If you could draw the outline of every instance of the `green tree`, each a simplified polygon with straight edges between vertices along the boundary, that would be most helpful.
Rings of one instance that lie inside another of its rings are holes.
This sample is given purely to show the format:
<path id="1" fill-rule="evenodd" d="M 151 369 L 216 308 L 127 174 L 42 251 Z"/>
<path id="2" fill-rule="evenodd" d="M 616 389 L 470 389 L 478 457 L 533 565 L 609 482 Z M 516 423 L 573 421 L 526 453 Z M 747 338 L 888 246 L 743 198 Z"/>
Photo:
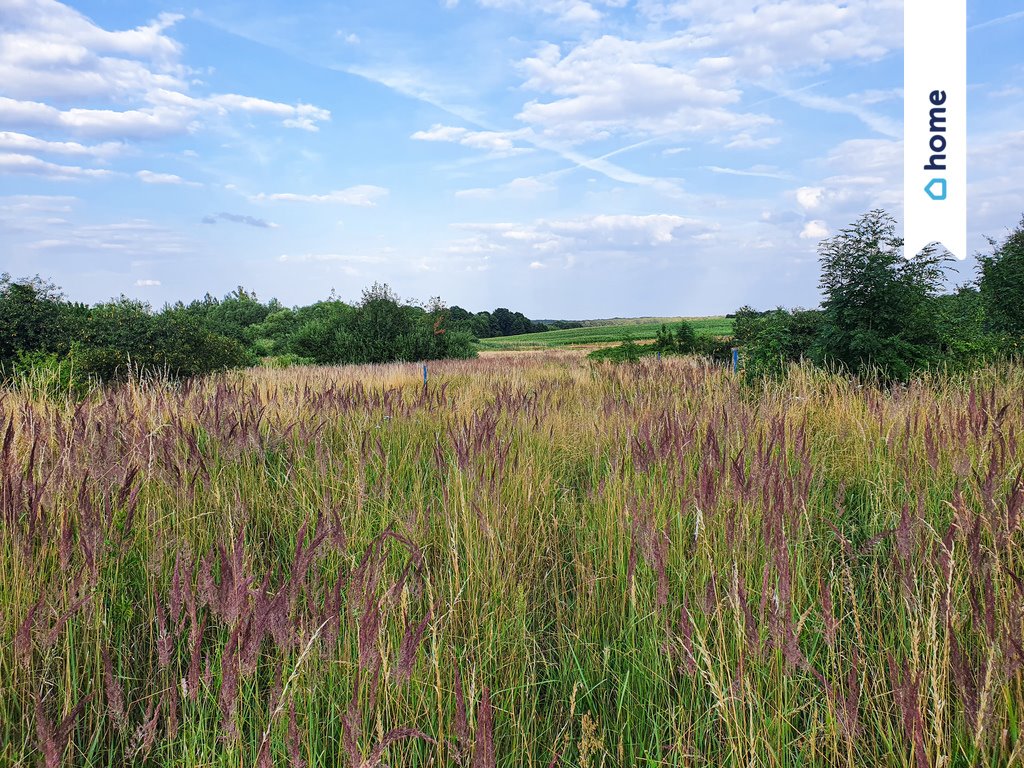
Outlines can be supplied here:
<path id="1" fill-rule="evenodd" d="M 691 354 L 696 350 L 697 344 L 697 335 L 693 325 L 683 320 L 677 327 L 675 331 L 674 344 L 675 349 L 681 353 L 686 354 Z"/>
<path id="2" fill-rule="evenodd" d="M 938 297 L 934 302 L 933 318 L 940 341 L 944 365 L 954 370 L 969 370 L 993 357 L 997 350 L 997 336 L 986 330 L 986 314 L 983 299 L 979 291 L 970 285 L 960 287 L 955 293 Z"/>
<path id="3" fill-rule="evenodd" d="M 297 310 L 294 314 L 295 329 L 288 338 L 288 352 L 319 364 L 333 364 L 352 361 L 352 343 L 348 328 L 356 309 L 338 300 L 326 300 Z"/>
<path id="4" fill-rule="evenodd" d="M 253 365 L 256 361 L 252 354 L 240 341 L 214 332 L 196 319 L 184 313 L 162 312 L 153 319 L 151 335 L 154 352 L 153 365 L 177 377 L 189 377 L 226 369 Z"/>
<path id="5" fill-rule="evenodd" d="M 820 362 L 859 372 L 874 372 L 887 379 L 905 380 L 913 371 L 940 361 L 941 345 L 931 315 L 931 301 L 938 293 L 944 278 L 942 266 L 950 257 L 931 248 L 909 260 L 902 256 L 903 240 L 896 235 L 896 221 L 883 210 L 873 210 L 833 237 L 822 241 L 818 248 L 822 270 L 820 286 L 824 299 L 816 356 Z"/>
<path id="6" fill-rule="evenodd" d="M 90 309 L 83 333 L 75 350 L 75 357 L 83 372 L 104 380 L 126 377 L 131 370 L 150 369 L 156 365 L 157 355 L 152 336 L 153 326 L 153 316 L 150 306 L 146 303 L 121 296 L 120 298 L 96 305 Z"/>
<path id="7" fill-rule="evenodd" d="M 666 324 L 662 323 L 656 334 L 656 337 L 653 346 L 655 349 L 661 352 L 675 351 L 675 341 L 672 333 L 668 328 Z"/>
<path id="8" fill-rule="evenodd" d="M 75 338 L 80 335 L 85 321 L 87 309 L 84 305 L 68 303 L 57 285 L 38 277 L 14 280 L 5 272 L 0 277 L 0 367 L 7 371 L 20 354 L 44 353 L 63 357 L 68 353 Z"/>
<path id="9" fill-rule="evenodd" d="M 249 344 L 253 339 L 252 329 L 262 323 L 272 311 L 270 307 L 261 303 L 255 293 L 246 290 L 240 285 L 210 309 L 207 316 L 208 328 L 215 333 L 235 340 L 241 344 Z"/>
<path id="10" fill-rule="evenodd" d="M 1024 216 L 1021 221 L 1002 243 L 989 237 L 992 253 L 978 255 L 978 284 L 986 316 L 986 323 L 993 332 L 1007 337 L 1018 345 L 1024 337 Z"/>
<path id="11" fill-rule="evenodd" d="M 364 291 L 348 325 L 351 343 L 346 362 L 365 363 L 382 363 L 402 359 L 410 359 L 410 336 L 413 326 L 412 314 L 399 304 L 400 300 L 387 284 L 376 283 Z"/>
<path id="12" fill-rule="evenodd" d="M 281 308 L 268 315 L 260 324 L 251 326 L 250 333 L 253 339 L 253 347 L 255 352 L 262 356 L 283 355 L 288 353 L 290 337 L 302 326 L 299 320 L 298 313 L 288 308 Z"/>
<path id="13" fill-rule="evenodd" d="M 737 323 L 742 316 L 741 330 L 742 334 L 742 356 L 744 372 L 748 380 L 759 381 L 765 378 L 779 378 L 785 375 L 789 364 L 799 359 L 804 350 L 794 333 L 796 324 L 794 314 L 780 307 L 775 310 L 758 313 L 745 309 L 737 312 Z"/>
<path id="14" fill-rule="evenodd" d="M 760 319 L 768 313 L 761 312 L 748 305 L 745 305 L 736 310 L 733 316 L 734 320 L 733 325 L 733 336 L 735 343 L 739 346 L 744 346 L 750 343 L 754 336 L 758 331 Z"/>
<path id="15" fill-rule="evenodd" d="M 611 359 L 634 363 L 639 361 L 643 351 L 639 345 L 633 340 L 632 335 L 627 333 L 620 345 L 612 351 L 615 353 Z"/>

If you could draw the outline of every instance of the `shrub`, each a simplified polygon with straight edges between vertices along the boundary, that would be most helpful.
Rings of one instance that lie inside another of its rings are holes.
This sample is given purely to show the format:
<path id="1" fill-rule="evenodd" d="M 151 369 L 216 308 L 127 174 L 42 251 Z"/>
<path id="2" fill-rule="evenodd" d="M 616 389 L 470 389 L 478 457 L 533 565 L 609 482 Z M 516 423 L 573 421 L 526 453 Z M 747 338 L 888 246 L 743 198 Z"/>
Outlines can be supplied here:
<path id="1" fill-rule="evenodd" d="M 732 358 L 732 348 L 733 344 L 731 338 L 711 336 L 698 336 L 693 348 L 693 353 L 709 358 L 713 362 L 724 364 L 730 363 Z"/>
<path id="2" fill-rule="evenodd" d="M 92 383 L 80 368 L 76 368 L 74 359 L 70 356 L 62 358 L 53 353 L 37 352 L 20 352 L 12 365 L 7 381 L 28 397 L 59 401 L 67 399 L 80 400 L 89 392 Z"/>
<path id="3" fill-rule="evenodd" d="M 799 362 L 810 356 L 815 347 L 820 331 L 822 315 L 820 311 L 798 309 L 791 311 L 779 308 L 765 312 L 758 312 L 747 306 L 737 312 L 738 333 L 736 339 L 737 345 L 742 346 L 742 362 L 746 378 L 756 381 L 766 378 L 778 378 L 784 375 L 790 363 Z"/>
<path id="4" fill-rule="evenodd" d="M 681 353 L 686 354 L 694 352 L 697 348 L 698 344 L 698 340 L 696 332 L 693 326 L 686 321 L 682 321 L 676 329 L 675 333 L 674 342 L 675 349 Z"/>
<path id="5" fill-rule="evenodd" d="M 986 316 L 986 324 L 991 331 L 1019 343 L 1024 337 L 1024 216 L 1016 228 L 1001 244 L 992 238 L 988 239 L 994 251 L 990 255 L 978 254 L 979 272 L 978 283 Z"/>

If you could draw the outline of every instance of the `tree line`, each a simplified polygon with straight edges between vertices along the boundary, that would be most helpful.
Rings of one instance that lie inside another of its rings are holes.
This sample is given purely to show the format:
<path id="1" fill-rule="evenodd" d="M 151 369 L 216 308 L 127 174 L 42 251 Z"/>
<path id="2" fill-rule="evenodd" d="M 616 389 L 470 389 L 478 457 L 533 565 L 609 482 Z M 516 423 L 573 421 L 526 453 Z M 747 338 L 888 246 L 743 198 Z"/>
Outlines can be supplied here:
<path id="1" fill-rule="evenodd" d="M 91 306 L 68 300 L 56 285 L 38 278 L 15 280 L 0 274 L 0 377 L 49 366 L 78 381 L 120 379 L 135 371 L 156 371 L 184 377 L 268 361 L 278 365 L 364 363 L 472 357 L 477 339 L 522 334 L 578 325 L 573 322 L 539 323 L 506 308 L 474 313 L 434 298 L 424 305 L 402 300 L 385 284 L 375 283 L 354 304 L 333 296 L 308 306 L 289 308 L 274 299 L 264 302 L 241 287 L 219 300 L 208 294 L 201 300 L 164 306 L 158 313 L 144 302 L 124 297 Z M 1019 356 L 1024 346 L 1024 220 L 1002 241 L 990 239 L 991 253 L 979 255 L 976 279 L 946 291 L 949 255 L 934 247 L 906 260 L 893 216 L 875 209 L 819 245 L 821 303 L 819 308 L 758 311 L 746 305 L 735 312 L 733 339 L 698 337 L 686 322 L 674 330 L 663 327 L 654 344 L 642 347 L 630 342 L 599 354 L 610 359 L 630 360 L 655 352 L 698 354 L 727 361 L 731 344 L 740 347 L 746 376 L 753 380 L 784 375 L 790 363 L 805 361 L 856 375 L 868 375 L 889 381 L 904 381 L 922 369 L 966 370 L 1001 357 Z"/>
<path id="2" fill-rule="evenodd" d="M 357 302 L 347 303 L 333 296 L 310 305 L 289 308 L 274 299 L 264 302 L 242 287 L 219 299 L 208 294 L 202 300 L 169 304 L 155 312 L 149 304 L 125 296 L 92 306 L 69 300 L 55 284 L 37 277 L 16 280 L 6 273 L 0 276 L 0 374 L 7 377 L 42 367 L 58 368 L 78 381 L 122 379 L 133 372 L 156 371 L 175 377 L 188 377 L 223 369 L 252 365 L 264 360 L 276 365 L 363 363 L 473 357 L 478 338 L 534 332 L 548 328 L 506 308 L 473 314 L 459 307 L 448 308 L 439 297 L 422 304 L 403 300 L 386 284 L 374 283 Z"/>
<path id="3" fill-rule="evenodd" d="M 860 376 L 870 376 L 889 382 L 904 381 L 922 370 L 967 370 L 1000 358 L 1020 356 L 1024 339 L 1024 220 L 1002 241 L 990 238 L 991 253 L 979 254 L 976 278 L 950 291 L 946 290 L 948 264 L 954 260 L 945 251 L 932 247 L 909 259 L 903 257 L 903 240 L 896 235 L 896 220 L 883 210 L 872 210 L 819 246 L 821 305 L 815 309 L 776 309 L 760 312 L 746 305 L 734 314 L 734 343 L 741 347 L 745 373 L 752 379 L 783 376 L 791 363 L 803 361 Z"/>

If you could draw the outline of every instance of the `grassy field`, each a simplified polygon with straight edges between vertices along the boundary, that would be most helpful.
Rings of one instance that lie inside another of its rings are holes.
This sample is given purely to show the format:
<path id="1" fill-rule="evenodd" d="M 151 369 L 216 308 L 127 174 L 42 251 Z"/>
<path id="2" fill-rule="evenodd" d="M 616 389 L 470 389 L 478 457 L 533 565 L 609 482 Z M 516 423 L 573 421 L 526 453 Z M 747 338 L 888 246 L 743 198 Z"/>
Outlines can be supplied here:
<path id="1" fill-rule="evenodd" d="M 480 340 L 480 349 L 485 350 L 515 350 L 546 349 L 577 345 L 618 343 L 629 337 L 636 341 L 653 340 L 661 326 L 661 322 L 611 325 L 550 331 L 539 333 L 484 339 Z M 699 335 L 725 336 L 732 334 L 732 320 L 724 317 L 708 317 L 689 320 Z"/>
<path id="2" fill-rule="evenodd" d="M 143 382 L 104 391 L 80 404 L 39 400 L 28 391 L 0 394 L 0 766 L 463 766 L 467 768 L 643 766 L 1020 766 L 1024 593 L 1022 452 L 1024 369 L 1015 367 L 884 391 L 808 370 L 795 370 L 787 382 L 752 391 L 723 369 L 679 357 L 630 365 L 590 364 L 577 353 L 555 351 L 434 363 L 426 393 L 416 365 L 252 371 L 176 385 Z"/>

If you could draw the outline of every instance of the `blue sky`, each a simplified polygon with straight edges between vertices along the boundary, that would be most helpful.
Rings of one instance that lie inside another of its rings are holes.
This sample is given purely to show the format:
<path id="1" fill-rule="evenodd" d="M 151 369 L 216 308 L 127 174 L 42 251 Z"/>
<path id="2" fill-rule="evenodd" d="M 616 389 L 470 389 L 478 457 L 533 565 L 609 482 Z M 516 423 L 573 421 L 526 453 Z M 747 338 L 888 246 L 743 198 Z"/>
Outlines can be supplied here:
<path id="1" fill-rule="evenodd" d="M 538 318 L 711 314 L 751 305 L 817 305 L 817 242 L 875 206 L 902 213 L 902 3 L 898 0 L 778 0 L 380 0 L 374 3 L 217 1 L 192 5 L 158 2 L 0 0 L 0 271 L 53 278 L 75 299 L 98 301 L 122 294 L 162 303 L 227 292 L 239 284 L 292 305 L 336 294 L 351 299 L 376 279 L 415 299 L 436 296 L 474 310 L 508 306 Z M 1019 222 L 1024 208 L 1024 14 L 1017 0 L 969 1 L 969 243 L 975 251 Z M 959 266 L 961 282 L 973 276 L 970 260 Z"/>

